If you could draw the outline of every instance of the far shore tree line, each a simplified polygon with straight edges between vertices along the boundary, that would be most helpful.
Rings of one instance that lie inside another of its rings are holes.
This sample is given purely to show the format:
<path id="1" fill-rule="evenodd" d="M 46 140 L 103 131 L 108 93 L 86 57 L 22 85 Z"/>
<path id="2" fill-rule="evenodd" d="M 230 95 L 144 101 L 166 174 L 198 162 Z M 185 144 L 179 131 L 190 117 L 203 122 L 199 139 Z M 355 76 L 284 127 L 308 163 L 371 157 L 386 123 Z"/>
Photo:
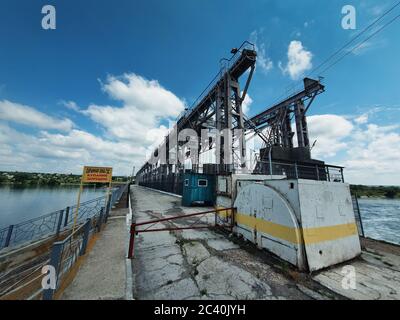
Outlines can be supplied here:
<path id="1" fill-rule="evenodd" d="M 14 172 L 0 172 L 0 184 L 4 185 L 6 184 L 10 185 L 23 186 L 49 186 L 72 185 L 79 185 L 81 180 L 81 175 L 69 174 L 45 173 Z M 128 177 L 120 176 L 113 177 L 113 182 L 124 182 L 128 181 Z M 92 185 L 98 185 L 93 183 Z"/>
<path id="2" fill-rule="evenodd" d="M 350 187 L 352 193 L 357 195 L 358 197 L 379 198 L 386 198 L 391 199 L 400 198 L 400 187 L 392 186 L 375 186 L 355 185 L 351 185 Z"/>

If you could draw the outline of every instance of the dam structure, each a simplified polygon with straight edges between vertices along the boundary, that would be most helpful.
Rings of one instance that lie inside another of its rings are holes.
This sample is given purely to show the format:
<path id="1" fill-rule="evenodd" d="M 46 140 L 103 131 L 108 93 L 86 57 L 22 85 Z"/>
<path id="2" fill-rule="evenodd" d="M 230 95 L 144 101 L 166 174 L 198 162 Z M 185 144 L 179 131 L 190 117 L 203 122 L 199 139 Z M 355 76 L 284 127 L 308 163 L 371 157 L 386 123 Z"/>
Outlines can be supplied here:
<path id="1" fill-rule="evenodd" d="M 344 168 L 312 157 L 312 149 L 315 144 L 308 136 L 307 113 L 325 88 L 320 79 L 303 78 L 303 88 L 248 118 L 243 111 L 243 102 L 250 87 L 258 53 L 251 43 L 246 42 L 233 50 L 231 59 L 221 59 L 221 69 L 191 107 L 178 117 L 176 124 L 136 174 L 136 186 L 132 189 L 133 209 L 128 256 L 133 262 L 133 272 L 137 281 L 136 294 L 138 298 L 151 299 L 173 298 L 173 293 L 184 299 L 198 298 L 271 299 L 400 299 L 400 294 L 400 249 L 397 245 L 365 238 L 357 197 L 350 192 L 350 186 L 345 180 Z M 253 157 L 249 156 L 246 144 L 255 136 L 261 143 Z M 185 271 L 167 258 L 169 252 L 190 269 Z M 345 276 L 349 270 L 354 273 L 354 285 L 345 286 Z M 157 271 L 145 261 L 157 260 Z M 189 278 L 174 276 L 181 272 L 192 274 Z M 201 157 L 212 151 L 213 157 Z M 162 279 L 172 279 L 170 285 Z M 249 288 L 260 287 L 260 291 Z M 166 242 L 168 250 L 164 251 Z"/>
<path id="2" fill-rule="evenodd" d="M 185 204 L 206 203 L 211 204 L 218 210 L 217 219 L 232 226 L 232 232 L 273 253 L 302 270 L 314 271 L 347 261 L 361 254 L 361 249 L 349 185 L 344 180 L 343 167 L 328 165 L 323 161 L 311 157 L 311 146 L 307 124 L 307 112 L 318 95 L 325 91 L 325 86 L 318 80 L 307 78 L 303 80 L 304 89 L 290 96 L 250 118 L 244 115 L 242 105 L 250 86 L 257 56 L 252 44 L 246 42 L 240 47 L 232 50 L 232 57 L 226 60 L 221 70 L 192 107 L 184 113 L 161 145 L 153 152 L 152 157 L 137 173 L 136 178 L 140 185 L 181 195 Z M 249 160 L 246 151 L 246 142 L 251 135 L 256 135 L 262 142 L 255 159 Z M 201 153 L 215 151 L 214 163 L 200 163 Z M 204 140 L 204 130 L 216 134 Z M 240 82 L 245 82 L 244 89 L 240 88 Z M 179 141 L 173 141 L 175 133 Z M 201 135 L 201 140 L 192 138 Z M 294 121 L 295 131 L 291 128 Z"/>

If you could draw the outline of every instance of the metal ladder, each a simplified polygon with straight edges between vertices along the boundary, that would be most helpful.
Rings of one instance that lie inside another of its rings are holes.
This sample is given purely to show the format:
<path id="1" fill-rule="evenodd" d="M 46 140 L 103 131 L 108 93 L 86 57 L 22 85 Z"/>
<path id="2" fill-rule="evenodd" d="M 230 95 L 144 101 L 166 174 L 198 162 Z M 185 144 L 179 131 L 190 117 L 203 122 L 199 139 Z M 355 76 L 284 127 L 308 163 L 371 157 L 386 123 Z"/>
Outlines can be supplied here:
<path id="1" fill-rule="evenodd" d="M 352 199 L 353 209 L 358 230 L 359 236 L 363 237 L 365 236 L 364 231 L 361 215 L 359 206 L 357 194 L 353 194 L 351 195 Z"/>

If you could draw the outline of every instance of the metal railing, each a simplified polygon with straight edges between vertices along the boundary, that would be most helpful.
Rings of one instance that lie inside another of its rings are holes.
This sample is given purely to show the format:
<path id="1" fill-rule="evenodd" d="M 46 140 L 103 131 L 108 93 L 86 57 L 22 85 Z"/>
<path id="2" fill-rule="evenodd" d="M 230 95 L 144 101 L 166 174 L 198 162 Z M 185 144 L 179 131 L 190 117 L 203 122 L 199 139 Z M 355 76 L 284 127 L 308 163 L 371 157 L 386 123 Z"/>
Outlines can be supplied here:
<path id="1" fill-rule="evenodd" d="M 51 252 L 49 265 L 54 268 L 56 275 L 56 283 L 55 288 L 50 288 L 43 290 L 43 300 L 52 300 L 55 294 L 79 258 L 86 253 L 87 246 L 91 236 L 96 232 L 100 232 L 103 224 L 107 222 L 108 216 L 112 206 L 121 198 L 122 194 L 126 191 L 128 184 L 127 184 L 113 191 L 110 197 L 110 201 L 108 202 L 106 207 L 101 207 L 99 211 L 89 218 L 82 224 L 76 230 L 63 240 L 54 243 Z"/>
<path id="2" fill-rule="evenodd" d="M 289 179 L 305 179 L 322 181 L 339 182 L 344 182 L 343 167 L 336 166 L 323 164 L 307 165 L 303 165 L 295 163 L 286 163 L 278 162 L 258 161 L 252 173 L 258 174 L 275 175 L 280 175 L 285 176 Z"/>
<path id="3" fill-rule="evenodd" d="M 101 224 L 102 219 L 101 215 L 97 218 L 93 217 L 87 221 L 62 241 L 56 242 L 53 245 L 50 257 L 49 266 L 53 266 L 56 276 L 54 288 L 48 288 L 43 290 L 43 300 L 53 300 L 54 294 L 60 286 L 63 280 L 75 264 L 79 257 L 85 254 L 91 231 L 94 230 L 93 226 L 96 219 Z"/>
<path id="4" fill-rule="evenodd" d="M 102 207 L 106 207 L 107 201 L 107 197 L 106 195 L 82 203 L 80 204 L 77 219 L 78 222 L 84 221 L 89 218 L 95 215 L 100 211 Z M 66 228 L 73 224 L 77 206 L 76 205 L 65 208 L 64 227 L 62 228 Z M 116 192 L 114 190 L 113 194 Z"/>
<path id="5" fill-rule="evenodd" d="M 21 223 L 9 226 L 0 230 L 0 250 L 10 247 L 13 247 L 52 236 L 57 236 L 62 232 L 70 228 L 74 222 L 74 216 L 76 212 L 76 205 L 73 205 L 60 210 L 25 221 Z M 81 223 L 101 213 L 101 210 L 105 210 L 105 213 L 108 214 L 110 209 L 114 204 L 121 197 L 122 193 L 126 190 L 127 184 L 126 184 L 114 189 L 110 195 L 110 201 L 107 201 L 107 195 L 102 196 L 85 202 L 81 203 L 79 208 L 77 222 Z"/>

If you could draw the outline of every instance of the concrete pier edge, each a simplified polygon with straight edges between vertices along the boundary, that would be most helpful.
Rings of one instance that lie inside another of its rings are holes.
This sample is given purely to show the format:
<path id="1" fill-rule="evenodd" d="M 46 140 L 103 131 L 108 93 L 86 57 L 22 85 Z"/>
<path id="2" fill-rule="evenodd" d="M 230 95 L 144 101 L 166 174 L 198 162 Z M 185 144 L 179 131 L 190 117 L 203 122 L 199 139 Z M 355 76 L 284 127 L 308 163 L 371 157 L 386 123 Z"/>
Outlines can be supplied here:
<path id="1" fill-rule="evenodd" d="M 125 258 L 126 264 L 126 292 L 125 296 L 126 300 L 135 300 L 133 297 L 133 279 L 132 264 L 132 260 L 128 258 L 129 241 L 130 237 L 130 226 L 132 222 L 133 213 L 132 211 L 131 200 L 130 191 L 127 195 L 128 197 L 129 213 L 126 217 L 127 236 L 126 239 L 126 260 Z"/>

